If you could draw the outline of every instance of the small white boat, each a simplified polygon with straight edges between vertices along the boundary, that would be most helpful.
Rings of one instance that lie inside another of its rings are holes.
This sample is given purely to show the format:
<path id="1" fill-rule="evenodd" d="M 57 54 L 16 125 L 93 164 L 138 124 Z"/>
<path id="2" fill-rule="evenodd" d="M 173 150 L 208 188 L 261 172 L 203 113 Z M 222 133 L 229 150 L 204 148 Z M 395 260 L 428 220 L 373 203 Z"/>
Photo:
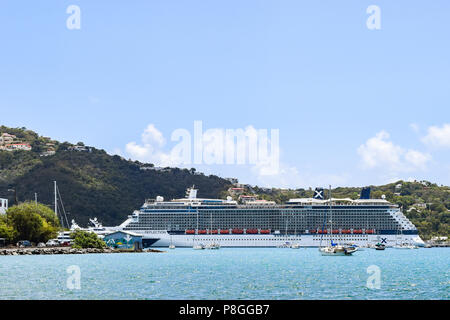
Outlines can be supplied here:
<path id="1" fill-rule="evenodd" d="M 353 247 L 348 247 L 340 245 L 333 245 L 335 246 L 330 246 L 324 247 L 319 249 L 322 255 L 329 256 L 347 256 L 352 254 L 357 251 L 357 248 Z"/>
<path id="2" fill-rule="evenodd" d="M 169 245 L 169 249 L 175 249 L 175 245 L 171 244 Z"/>
<path id="3" fill-rule="evenodd" d="M 393 248 L 398 249 L 418 249 L 418 247 L 412 244 L 405 243 L 401 243 L 403 244 L 393 246 Z"/>
<path id="4" fill-rule="evenodd" d="M 364 251 L 365 248 L 368 248 L 368 245 L 358 246 L 357 244 L 353 243 L 344 243 L 343 246 L 346 247 L 352 247 L 357 249 L 357 251 Z"/>
<path id="5" fill-rule="evenodd" d="M 207 245 L 206 244 L 205 249 L 215 250 L 220 249 L 220 244 L 216 243 L 212 243 Z"/>
<path id="6" fill-rule="evenodd" d="M 198 245 L 194 245 L 193 248 L 195 250 L 202 250 L 206 248 L 201 244 L 196 244 Z"/>
<path id="7" fill-rule="evenodd" d="M 300 247 L 301 246 L 297 243 L 293 244 L 291 246 L 292 249 L 299 249 Z"/>
<path id="8" fill-rule="evenodd" d="M 376 249 L 374 250 L 378 250 L 380 251 L 385 250 L 386 246 L 384 244 L 378 243 L 376 244 L 375 244 L 374 248 Z"/>

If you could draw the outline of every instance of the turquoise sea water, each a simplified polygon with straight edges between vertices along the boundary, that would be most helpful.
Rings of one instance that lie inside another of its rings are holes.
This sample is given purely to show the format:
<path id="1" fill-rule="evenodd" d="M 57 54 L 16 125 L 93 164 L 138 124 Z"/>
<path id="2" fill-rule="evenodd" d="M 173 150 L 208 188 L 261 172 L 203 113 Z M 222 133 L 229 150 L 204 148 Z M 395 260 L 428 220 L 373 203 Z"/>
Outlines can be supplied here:
<path id="1" fill-rule="evenodd" d="M 0 299 L 450 299 L 450 248 L 440 248 L 409 250 L 388 249 L 381 251 L 367 249 L 352 256 L 335 257 L 321 256 L 316 248 L 294 250 L 277 248 L 258 249 L 224 248 L 218 250 L 198 250 L 177 248 L 163 253 L 143 253 L 23 256 L 0 256 Z M 66 269 L 72 265 L 79 266 L 81 289 L 68 290 L 66 283 L 69 276 Z M 380 268 L 380 289 L 369 289 L 366 285 L 368 277 L 367 268 L 373 264 Z"/>

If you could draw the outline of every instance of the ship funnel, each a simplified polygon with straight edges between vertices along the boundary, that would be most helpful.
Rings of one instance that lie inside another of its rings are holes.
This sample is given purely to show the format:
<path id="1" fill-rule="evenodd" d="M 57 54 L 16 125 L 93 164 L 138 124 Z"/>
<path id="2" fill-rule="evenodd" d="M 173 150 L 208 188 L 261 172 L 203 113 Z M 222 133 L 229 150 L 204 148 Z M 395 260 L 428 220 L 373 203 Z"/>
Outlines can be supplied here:
<path id="1" fill-rule="evenodd" d="M 189 199 L 196 199 L 197 197 L 197 189 L 194 189 L 194 185 L 192 188 L 188 188 L 187 191 L 188 200 Z"/>
<path id="2" fill-rule="evenodd" d="M 370 199 L 371 188 L 369 187 L 364 187 L 361 192 L 360 199 Z"/>
<path id="3" fill-rule="evenodd" d="M 323 200 L 324 198 L 324 189 L 322 188 L 315 188 L 314 195 L 313 199 Z"/>

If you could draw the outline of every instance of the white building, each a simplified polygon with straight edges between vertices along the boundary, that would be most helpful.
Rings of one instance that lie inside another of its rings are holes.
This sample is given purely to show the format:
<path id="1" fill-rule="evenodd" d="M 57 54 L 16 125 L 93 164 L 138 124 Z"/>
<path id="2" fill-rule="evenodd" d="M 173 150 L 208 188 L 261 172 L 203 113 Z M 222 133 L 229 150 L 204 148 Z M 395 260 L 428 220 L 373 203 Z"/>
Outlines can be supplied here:
<path id="1" fill-rule="evenodd" d="M 17 144 L 12 144 L 6 145 L 6 150 L 9 151 L 21 150 L 30 151 L 32 149 L 31 145 L 30 145 L 26 143 L 15 143 Z"/>
<path id="2" fill-rule="evenodd" d="M 244 203 L 249 202 L 254 202 L 258 200 L 256 195 L 240 195 L 239 198 L 240 201 Z"/>
<path id="3" fill-rule="evenodd" d="M 0 214 L 5 214 L 7 209 L 8 209 L 8 200 L 6 199 L 0 198 Z"/>
<path id="4" fill-rule="evenodd" d="M 87 152 L 92 152 L 92 147 L 79 145 L 75 145 L 73 146 L 69 146 L 68 149 L 70 151 Z"/>
<path id="5" fill-rule="evenodd" d="M 50 150 L 46 151 L 40 154 L 41 157 L 51 156 L 55 154 L 56 152 L 53 150 Z"/>
<path id="6" fill-rule="evenodd" d="M 15 135 L 11 135 L 7 133 L 2 133 L 0 137 L 0 144 L 8 144 L 13 142 L 16 138 L 16 136 Z"/>

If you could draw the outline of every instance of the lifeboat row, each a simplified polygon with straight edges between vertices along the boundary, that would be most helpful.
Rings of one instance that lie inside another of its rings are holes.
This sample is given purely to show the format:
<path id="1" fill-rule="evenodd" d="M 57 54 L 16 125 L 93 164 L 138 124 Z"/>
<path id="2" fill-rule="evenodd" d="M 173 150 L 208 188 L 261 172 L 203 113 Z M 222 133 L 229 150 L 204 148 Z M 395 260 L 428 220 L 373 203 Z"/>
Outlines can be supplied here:
<path id="1" fill-rule="evenodd" d="M 364 234 L 362 233 L 369 234 L 374 234 L 375 232 L 375 230 L 371 229 L 361 230 L 363 229 L 354 229 L 353 232 L 353 234 Z M 334 234 L 340 234 L 338 233 L 347 234 L 351 234 L 352 232 L 352 231 L 348 229 L 344 229 L 340 230 L 333 229 L 332 232 Z M 309 230 L 309 233 L 314 234 L 316 233 L 321 234 L 327 234 L 328 232 L 328 230 L 327 229 L 321 230 L 323 229 L 320 229 L 316 230 Z"/>
<path id="2" fill-rule="evenodd" d="M 254 229 L 230 229 L 221 229 L 220 231 L 218 230 L 197 230 L 197 234 L 203 234 L 201 235 L 210 234 L 261 234 L 270 234 L 270 229 L 260 229 L 262 230 Z M 185 229 L 185 234 L 196 234 L 196 230 L 192 229 L 187 229 L 186 231 Z"/>
<path id="3" fill-rule="evenodd" d="M 203 234 L 201 235 L 210 234 L 269 234 L 271 233 L 270 229 L 230 229 L 222 229 L 218 230 L 198 230 L 197 234 Z M 359 229 L 354 229 L 353 232 L 349 229 L 344 229 L 340 230 L 336 229 L 332 229 L 332 234 L 374 234 L 376 230 L 372 229 L 365 229 L 367 230 Z M 309 234 L 328 234 L 329 230 L 325 229 L 320 229 L 316 230 L 309 230 Z M 196 234 L 195 229 L 186 229 L 184 234 Z"/>

